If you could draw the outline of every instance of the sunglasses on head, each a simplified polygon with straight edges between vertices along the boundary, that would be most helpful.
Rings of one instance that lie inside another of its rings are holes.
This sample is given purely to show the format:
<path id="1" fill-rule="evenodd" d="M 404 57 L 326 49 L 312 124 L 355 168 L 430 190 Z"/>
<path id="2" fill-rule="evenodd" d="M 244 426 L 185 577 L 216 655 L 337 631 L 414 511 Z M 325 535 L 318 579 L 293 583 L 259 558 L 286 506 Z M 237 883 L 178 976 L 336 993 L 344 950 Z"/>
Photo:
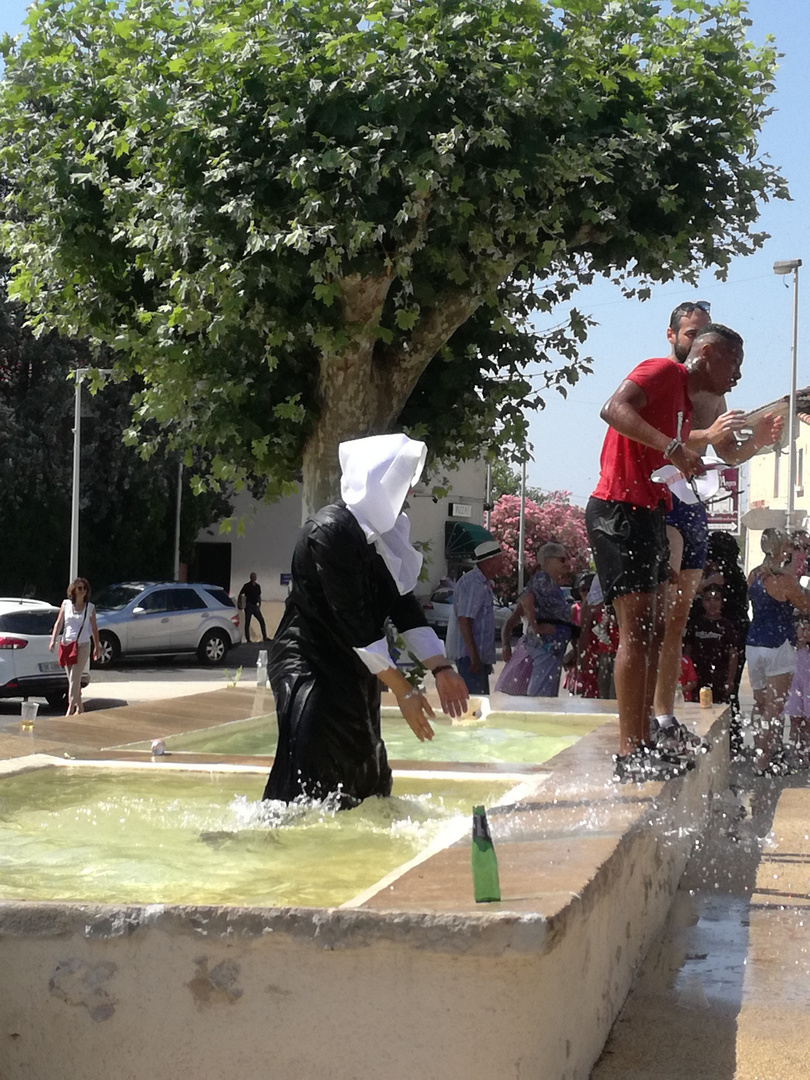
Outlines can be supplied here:
<path id="1" fill-rule="evenodd" d="M 694 302 L 687 302 L 680 305 L 680 309 L 684 312 L 690 312 L 696 309 L 700 310 L 710 315 L 711 310 L 711 302 L 701 300 Z"/>

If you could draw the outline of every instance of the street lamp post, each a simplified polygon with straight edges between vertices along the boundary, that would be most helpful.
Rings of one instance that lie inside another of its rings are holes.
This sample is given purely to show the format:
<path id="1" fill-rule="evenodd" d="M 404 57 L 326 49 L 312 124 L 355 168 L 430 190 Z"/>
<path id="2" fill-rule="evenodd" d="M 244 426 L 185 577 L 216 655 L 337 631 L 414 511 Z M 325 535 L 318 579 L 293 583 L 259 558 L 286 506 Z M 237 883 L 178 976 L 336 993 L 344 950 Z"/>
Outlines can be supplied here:
<path id="1" fill-rule="evenodd" d="M 81 415 L 81 385 L 89 368 L 76 368 L 75 373 L 75 380 L 72 487 L 69 581 L 72 583 L 78 575 L 79 514 L 80 492 Z"/>
<path id="2" fill-rule="evenodd" d="M 102 374 L 112 374 L 112 369 L 92 369 L 88 367 L 79 367 L 74 370 L 75 382 L 73 448 L 70 554 L 70 562 L 69 579 L 72 584 L 78 575 L 79 551 L 79 527 L 80 481 L 81 427 L 81 386 L 84 379 L 91 370 L 97 370 Z"/>
<path id="3" fill-rule="evenodd" d="M 522 595 L 524 587 L 525 567 L 525 518 L 526 486 L 527 456 L 524 447 L 524 454 L 522 464 L 520 492 L 519 526 L 518 545 L 518 596 Z"/>
<path id="4" fill-rule="evenodd" d="M 178 465 L 177 484 L 175 516 L 175 536 L 174 559 L 174 581 L 180 581 L 180 550 L 181 528 L 182 495 L 183 487 L 183 463 L 182 457 Z"/>
<path id="5" fill-rule="evenodd" d="M 791 366 L 791 378 L 788 420 L 788 439 L 789 465 L 787 507 L 787 525 L 789 529 L 793 527 L 793 518 L 795 497 L 796 467 L 795 429 L 796 421 L 797 367 L 798 313 L 798 271 L 802 264 L 801 258 L 774 262 L 773 273 L 783 276 L 793 272 L 793 312 Z"/>

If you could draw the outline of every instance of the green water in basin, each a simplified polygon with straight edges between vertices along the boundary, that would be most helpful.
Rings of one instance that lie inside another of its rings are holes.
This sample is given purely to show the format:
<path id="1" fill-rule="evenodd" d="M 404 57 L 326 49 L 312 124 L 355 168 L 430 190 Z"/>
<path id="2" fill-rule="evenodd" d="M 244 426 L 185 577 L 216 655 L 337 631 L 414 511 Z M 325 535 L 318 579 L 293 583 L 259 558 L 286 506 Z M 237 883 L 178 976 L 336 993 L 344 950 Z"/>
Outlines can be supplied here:
<path id="1" fill-rule="evenodd" d="M 475 763 L 543 763 L 604 722 L 605 716 L 597 714 L 490 713 L 485 719 L 462 725 L 452 725 L 449 720 L 437 717 L 432 723 L 435 734 L 432 740 L 420 743 L 402 718 L 399 710 L 385 708 L 383 712 L 382 730 L 389 758 L 393 760 Z M 166 751 L 219 755 L 272 755 L 275 751 L 277 732 L 275 714 L 271 714 L 166 737 Z M 149 742 L 128 743 L 128 749 L 149 751 Z"/>
<path id="2" fill-rule="evenodd" d="M 473 804 L 494 805 L 514 786 L 514 780 L 480 778 L 456 780 L 395 777 L 393 795 L 386 799 L 369 799 L 352 811 L 332 812 L 322 806 L 294 807 L 259 802 L 265 778 L 255 773 L 189 773 L 157 766 L 139 770 L 58 767 L 34 770 L 0 779 L 0 898 L 115 903 L 162 903 L 282 906 L 333 906 L 345 902 L 436 841 L 443 832 L 469 817 Z"/>

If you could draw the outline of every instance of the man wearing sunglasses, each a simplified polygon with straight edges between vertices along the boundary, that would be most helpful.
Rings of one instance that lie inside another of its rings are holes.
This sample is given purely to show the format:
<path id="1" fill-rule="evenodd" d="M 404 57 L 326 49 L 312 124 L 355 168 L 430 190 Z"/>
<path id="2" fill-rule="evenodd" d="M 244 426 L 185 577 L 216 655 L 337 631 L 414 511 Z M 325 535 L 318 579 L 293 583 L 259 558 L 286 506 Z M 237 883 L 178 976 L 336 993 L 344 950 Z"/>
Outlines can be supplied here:
<path id="1" fill-rule="evenodd" d="M 706 511 L 702 503 L 686 504 L 672 494 L 673 505 L 666 518 L 672 576 L 667 598 L 666 628 L 659 659 L 654 701 L 655 724 L 653 733 L 657 747 L 674 752 L 700 746 L 701 740 L 678 722 L 674 714 L 674 700 L 681 667 L 682 643 L 690 611 L 705 566 L 709 535 Z M 702 455 L 710 444 L 718 456 L 729 465 L 738 465 L 752 457 L 759 449 L 779 440 L 783 421 L 769 413 L 759 421 L 744 441 L 739 434 L 748 426 L 742 410 L 727 410 L 725 396 L 705 389 L 692 395 L 692 430 L 685 443 L 689 449 Z M 670 359 L 684 364 L 698 334 L 710 324 L 710 303 L 701 300 L 678 304 L 671 313 L 667 336 L 671 348 Z"/>
<path id="2" fill-rule="evenodd" d="M 694 761 L 651 743 L 649 719 L 665 622 L 667 590 L 670 574 L 665 515 L 672 505 L 668 487 L 651 479 L 668 462 L 689 479 L 703 470 L 698 452 L 687 444 L 692 427 L 693 400 L 706 391 L 720 399 L 737 382 L 744 353 L 740 336 L 726 327 L 710 323 L 697 333 L 684 364 L 671 357 L 647 360 L 633 369 L 602 409 L 601 416 L 609 426 L 602 449 L 600 478 L 585 512 L 588 533 L 606 603 L 612 603 L 618 620 L 620 639 L 615 668 L 621 744 L 614 760 L 616 780 L 665 779 L 684 771 Z"/>

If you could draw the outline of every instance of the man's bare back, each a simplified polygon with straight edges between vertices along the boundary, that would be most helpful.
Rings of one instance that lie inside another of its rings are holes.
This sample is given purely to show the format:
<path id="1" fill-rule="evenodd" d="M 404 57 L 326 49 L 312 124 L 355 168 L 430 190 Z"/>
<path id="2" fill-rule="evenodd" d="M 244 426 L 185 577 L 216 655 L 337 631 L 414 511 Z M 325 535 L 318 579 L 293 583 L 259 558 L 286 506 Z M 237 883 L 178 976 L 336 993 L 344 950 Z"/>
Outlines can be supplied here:
<path id="1" fill-rule="evenodd" d="M 692 429 L 703 430 L 710 428 L 716 419 L 727 411 L 725 396 L 718 396 L 706 391 L 699 391 L 691 398 L 693 407 L 692 422 Z"/>

